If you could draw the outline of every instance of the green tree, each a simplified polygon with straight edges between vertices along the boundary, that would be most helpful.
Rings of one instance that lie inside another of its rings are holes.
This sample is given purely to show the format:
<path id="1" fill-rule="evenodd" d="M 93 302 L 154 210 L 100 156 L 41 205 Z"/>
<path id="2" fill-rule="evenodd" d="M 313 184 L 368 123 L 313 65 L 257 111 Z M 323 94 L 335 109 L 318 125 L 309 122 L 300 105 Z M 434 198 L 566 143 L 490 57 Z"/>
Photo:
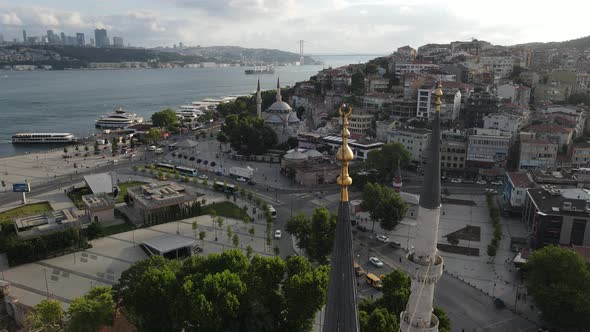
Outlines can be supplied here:
<path id="1" fill-rule="evenodd" d="M 363 332 L 384 332 L 399 331 L 400 327 L 397 318 L 386 309 L 382 308 L 376 308 L 370 315 L 360 318 L 361 330 Z"/>
<path id="2" fill-rule="evenodd" d="M 376 183 L 368 183 L 364 186 L 362 196 L 363 200 L 361 205 L 364 210 L 369 212 L 371 218 L 374 226 L 375 221 L 378 221 L 382 229 L 392 231 L 403 218 L 407 210 L 407 205 L 397 192 L 389 188 Z"/>
<path id="3" fill-rule="evenodd" d="M 202 242 L 202 246 L 204 246 L 204 239 L 205 239 L 207 234 L 206 231 L 200 231 L 199 234 L 199 238 Z"/>
<path id="4" fill-rule="evenodd" d="M 409 163 L 411 156 L 410 152 L 405 147 L 399 143 L 388 143 L 383 145 L 380 150 L 371 150 L 367 155 L 367 159 L 366 164 L 368 169 L 376 169 L 378 172 L 381 180 L 388 183 L 392 181 L 398 169 L 398 165 L 403 166 Z"/>
<path id="5" fill-rule="evenodd" d="M 94 221 L 88 225 L 87 230 L 86 230 L 88 238 L 91 240 L 102 236 L 104 231 L 102 225 L 98 222 Z"/>
<path id="6" fill-rule="evenodd" d="M 297 246 L 305 250 L 309 257 L 321 263 L 326 261 L 327 256 L 331 253 L 332 250 L 336 225 L 336 216 L 332 214 L 324 207 L 320 207 L 315 210 L 311 220 L 303 214 L 298 214 L 288 221 L 286 227 L 286 231 L 290 234 L 294 235 L 297 239 Z"/>
<path id="7" fill-rule="evenodd" d="M 180 330 L 182 320 L 179 321 L 178 305 L 177 298 L 178 291 L 176 276 L 180 268 L 180 261 L 167 259 L 161 256 L 153 256 L 145 260 L 140 261 L 134 264 L 127 270 L 122 273 L 118 283 L 115 288 L 125 304 L 126 309 L 130 311 L 136 319 L 140 329 L 146 331 L 169 331 Z"/>
<path id="8" fill-rule="evenodd" d="M 433 312 L 437 317 L 439 321 L 439 332 L 451 332 L 451 324 L 450 320 L 444 311 L 441 307 L 435 306 L 433 310 Z"/>
<path id="9" fill-rule="evenodd" d="M 162 132 L 160 129 L 156 128 L 152 128 L 147 132 L 145 137 L 147 141 L 151 143 L 156 144 L 163 138 Z"/>
<path id="10" fill-rule="evenodd" d="M 138 169 L 138 166 L 137 165 L 133 165 L 132 168 L 133 172 L 136 173 L 137 173 Z"/>
<path id="11" fill-rule="evenodd" d="M 365 77 L 363 73 L 359 71 L 353 74 L 352 75 L 351 80 L 351 84 L 350 88 L 351 92 L 355 95 L 363 95 L 365 91 L 365 83 L 364 81 Z"/>
<path id="12" fill-rule="evenodd" d="M 228 239 L 231 239 L 232 237 L 232 229 L 230 225 L 228 225 L 226 229 L 227 233 Z"/>
<path id="13" fill-rule="evenodd" d="M 265 124 L 263 120 L 253 116 L 244 113 L 239 115 L 230 115 L 225 118 L 225 122 L 222 126 L 221 131 L 233 149 L 243 154 L 263 154 L 268 149 L 276 145 L 278 140 L 276 134 L 272 128 Z"/>
<path id="14" fill-rule="evenodd" d="M 526 283 L 528 291 L 533 297 L 545 320 L 559 328 L 568 329 L 583 329 L 590 326 L 590 272 L 588 266 L 580 255 L 570 249 L 553 246 L 547 246 L 533 252 L 524 268 L 527 275 Z"/>
<path id="15" fill-rule="evenodd" d="M 93 288 L 88 294 L 73 300 L 68 310 L 67 314 L 69 318 L 67 326 L 67 331 L 77 332 L 98 331 L 99 327 L 103 325 L 112 325 L 115 313 L 115 303 L 113 299 L 111 287 L 101 286 Z"/>
<path id="16" fill-rule="evenodd" d="M 176 113 L 171 109 L 167 108 L 159 112 L 152 113 L 151 119 L 154 126 L 164 129 L 170 128 L 178 124 L 178 119 Z"/>
<path id="17" fill-rule="evenodd" d="M 51 299 L 46 299 L 37 304 L 32 312 L 29 313 L 26 317 L 26 323 L 34 328 L 45 332 L 56 331 L 60 331 L 63 323 L 64 314 L 59 301 Z"/>
<path id="18" fill-rule="evenodd" d="M 238 247 L 239 243 L 239 236 L 236 234 L 234 234 L 232 238 L 232 244 L 236 247 Z"/>
<path id="19" fill-rule="evenodd" d="M 253 252 L 253 248 L 249 245 L 247 245 L 246 248 L 246 255 L 249 260 L 252 256 Z"/>

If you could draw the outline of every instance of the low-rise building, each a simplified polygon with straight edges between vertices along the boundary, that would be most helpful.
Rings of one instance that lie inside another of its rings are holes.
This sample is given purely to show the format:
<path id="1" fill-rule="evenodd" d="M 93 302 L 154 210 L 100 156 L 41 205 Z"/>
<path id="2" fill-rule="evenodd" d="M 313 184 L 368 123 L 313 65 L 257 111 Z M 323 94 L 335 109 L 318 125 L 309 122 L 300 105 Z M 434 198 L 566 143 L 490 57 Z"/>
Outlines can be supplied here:
<path id="1" fill-rule="evenodd" d="M 114 212 L 115 206 L 115 200 L 110 196 L 106 194 L 103 193 L 99 194 L 94 194 L 86 195 L 82 196 L 82 202 L 84 203 L 85 211 L 85 216 L 88 222 L 96 222 L 101 223 L 110 222 L 115 220 Z"/>
<path id="2" fill-rule="evenodd" d="M 392 95 L 384 93 L 376 92 L 371 93 L 367 93 L 361 97 L 362 99 L 364 109 L 380 110 L 384 104 L 391 102 L 396 97 Z"/>
<path id="3" fill-rule="evenodd" d="M 368 133 L 372 128 L 372 122 L 375 116 L 371 114 L 364 114 L 352 113 L 349 118 L 349 129 L 350 133 L 363 136 L 368 134 Z"/>
<path id="4" fill-rule="evenodd" d="M 76 229 L 80 229 L 80 224 L 77 216 L 70 209 L 64 209 L 62 210 L 52 211 L 40 214 L 32 215 L 13 219 L 13 223 L 18 237 L 22 239 L 30 239 L 39 237 L 66 230 L 71 228 Z"/>
<path id="5" fill-rule="evenodd" d="M 511 144 L 512 136 L 510 133 L 495 129 L 470 128 L 467 132 L 467 158 L 466 167 L 474 169 L 504 169 L 506 165 L 506 161 Z"/>
<path id="6" fill-rule="evenodd" d="M 497 129 L 502 131 L 509 132 L 514 136 L 528 123 L 528 111 L 526 116 L 521 113 L 513 112 L 502 112 L 484 116 L 483 121 L 483 128 L 488 129 Z"/>
<path id="7" fill-rule="evenodd" d="M 527 172 L 506 172 L 504 183 L 504 187 L 502 195 L 503 201 L 503 209 L 508 212 L 517 213 L 521 213 L 526 199 L 527 190 L 536 187 L 536 183 L 533 180 L 531 175 Z"/>
<path id="8" fill-rule="evenodd" d="M 567 189 L 559 189 L 552 186 L 544 186 L 540 188 L 528 189 L 522 219 L 530 234 L 530 242 L 533 248 L 539 248 L 545 245 L 573 245 L 590 246 L 590 190 L 577 188 Z"/>
<path id="9" fill-rule="evenodd" d="M 569 150 L 569 154 L 572 167 L 590 167 L 590 142 L 579 142 L 572 144 Z"/>
<path id="10" fill-rule="evenodd" d="M 389 114 L 391 118 L 398 119 L 408 119 L 415 118 L 417 113 L 417 105 L 414 99 L 396 98 L 398 99 L 393 99 L 386 103 L 382 105 L 382 109 Z"/>
<path id="11" fill-rule="evenodd" d="M 407 73 L 414 73 L 419 74 L 426 71 L 430 69 L 439 69 L 438 65 L 431 62 L 423 62 L 415 61 L 413 62 L 396 62 L 394 70 L 395 76 L 399 78 L 402 74 Z"/>
<path id="12" fill-rule="evenodd" d="M 520 141 L 520 145 L 518 169 L 521 171 L 530 169 L 555 167 L 558 149 L 558 145 L 550 141 L 541 139 L 524 139 Z"/>
<path id="13" fill-rule="evenodd" d="M 353 152 L 355 156 L 355 160 L 366 160 L 369 152 L 375 150 L 379 150 L 385 144 L 382 142 L 366 139 L 359 139 L 352 142 L 350 142 L 349 145 Z"/>
<path id="14" fill-rule="evenodd" d="M 538 125 L 533 125 L 526 128 L 525 127 L 525 131 L 534 133 L 536 138 L 546 140 L 558 144 L 559 148 L 562 148 L 569 145 L 571 143 L 574 136 L 574 129 L 552 124 L 540 124 Z"/>
<path id="15" fill-rule="evenodd" d="M 196 196 L 186 191 L 184 187 L 174 182 L 165 181 L 137 186 L 128 188 L 127 193 L 129 197 L 130 205 L 135 211 L 135 213 L 142 217 L 144 222 L 148 222 L 155 218 L 160 219 L 164 216 L 171 214 L 172 210 L 178 210 L 188 206 L 196 199 Z"/>
<path id="16" fill-rule="evenodd" d="M 426 149 L 430 135 L 430 130 L 415 128 L 399 128 L 395 130 L 390 132 L 388 136 L 387 142 L 400 143 L 410 152 L 411 156 L 411 162 L 418 165 L 422 164 L 423 160 L 423 151 Z"/>
<path id="17" fill-rule="evenodd" d="M 522 106 L 526 106 L 530 103 L 531 89 L 525 86 L 520 85 L 508 84 L 503 84 L 498 86 L 497 91 L 498 98 L 509 101 L 511 103 L 516 104 Z"/>

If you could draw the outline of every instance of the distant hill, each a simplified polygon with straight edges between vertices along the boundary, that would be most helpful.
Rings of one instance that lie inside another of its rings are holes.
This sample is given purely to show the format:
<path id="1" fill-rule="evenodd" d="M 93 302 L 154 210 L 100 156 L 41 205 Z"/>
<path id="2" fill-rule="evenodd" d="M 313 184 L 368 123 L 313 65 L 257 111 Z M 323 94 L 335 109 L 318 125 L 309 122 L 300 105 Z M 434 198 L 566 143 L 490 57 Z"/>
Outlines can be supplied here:
<path id="1" fill-rule="evenodd" d="M 239 63 L 265 63 L 269 64 L 276 63 L 293 63 L 299 61 L 299 54 L 274 49 L 256 48 L 246 48 L 235 46 L 210 46 L 206 47 L 191 47 L 182 49 L 158 48 L 157 50 L 164 52 L 173 52 L 185 55 L 194 55 L 214 59 L 218 62 Z M 321 64 L 306 55 L 304 62 L 307 64 Z"/>
<path id="2" fill-rule="evenodd" d="M 528 43 L 515 45 L 514 46 L 522 47 L 526 47 L 538 49 L 563 48 L 568 48 L 585 49 L 590 48 L 590 36 L 588 36 L 579 38 L 560 42 L 549 42 L 545 43 L 537 42 Z"/>

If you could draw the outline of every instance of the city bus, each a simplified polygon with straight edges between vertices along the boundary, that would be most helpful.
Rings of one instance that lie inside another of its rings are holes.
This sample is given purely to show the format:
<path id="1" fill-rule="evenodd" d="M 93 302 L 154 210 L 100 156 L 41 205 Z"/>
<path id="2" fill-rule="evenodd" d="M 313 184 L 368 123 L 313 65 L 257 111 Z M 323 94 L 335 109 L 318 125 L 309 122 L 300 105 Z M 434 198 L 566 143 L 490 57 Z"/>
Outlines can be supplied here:
<path id="1" fill-rule="evenodd" d="M 272 218 L 275 219 L 276 219 L 277 215 L 277 211 L 275 210 L 273 206 L 269 205 L 268 204 L 268 209 L 270 213 Z"/>
<path id="2" fill-rule="evenodd" d="M 173 172 L 175 171 L 175 167 L 172 165 L 163 163 L 159 163 L 155 165 L 156 168 L 160 170 L 165 171 Z"/>
<path id="3" fill-rule="evenodd" d="M 184 175 L 194 177 L 198 175 L 198 171 L 195 169 L 187 167 L 181 166 L 176 166 L 176 170 L 182 175 Z"/>
<path id="4" fill-rule="evenodd" d="M 229 194 L 234 194 L 235 192 L 235 185 L 225 183 L 220 181 L 216 181 L 213 186 L 216 191 L 222 191 Z"/>

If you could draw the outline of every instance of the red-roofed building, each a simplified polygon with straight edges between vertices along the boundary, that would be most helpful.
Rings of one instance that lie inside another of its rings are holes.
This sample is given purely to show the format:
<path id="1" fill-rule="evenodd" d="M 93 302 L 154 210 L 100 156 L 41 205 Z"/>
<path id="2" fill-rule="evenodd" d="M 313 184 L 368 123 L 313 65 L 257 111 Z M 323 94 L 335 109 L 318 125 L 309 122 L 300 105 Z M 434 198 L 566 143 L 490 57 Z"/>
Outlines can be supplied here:
<path id="1" fill-rule="evenodd" d="M 535 133 L 535 137 L 539 139 L 544 139 L 556 143 L 559 147 L 566 146 L 570 144 L 574 136 L 574 128 L 570 128 L 558 125 L 550 124 L 540 124 L 538 125 L 532 125 L 525 129 L 525 131 Z"/>
<path id="2" fill-rule="evenodd" d="M 526 198 L 527 189 L 536 187 L 536 184 L 528 172 L 506 172 L 504 184 L 503 199 L 504 210 L 511 212 L 520 213 Z"/>

